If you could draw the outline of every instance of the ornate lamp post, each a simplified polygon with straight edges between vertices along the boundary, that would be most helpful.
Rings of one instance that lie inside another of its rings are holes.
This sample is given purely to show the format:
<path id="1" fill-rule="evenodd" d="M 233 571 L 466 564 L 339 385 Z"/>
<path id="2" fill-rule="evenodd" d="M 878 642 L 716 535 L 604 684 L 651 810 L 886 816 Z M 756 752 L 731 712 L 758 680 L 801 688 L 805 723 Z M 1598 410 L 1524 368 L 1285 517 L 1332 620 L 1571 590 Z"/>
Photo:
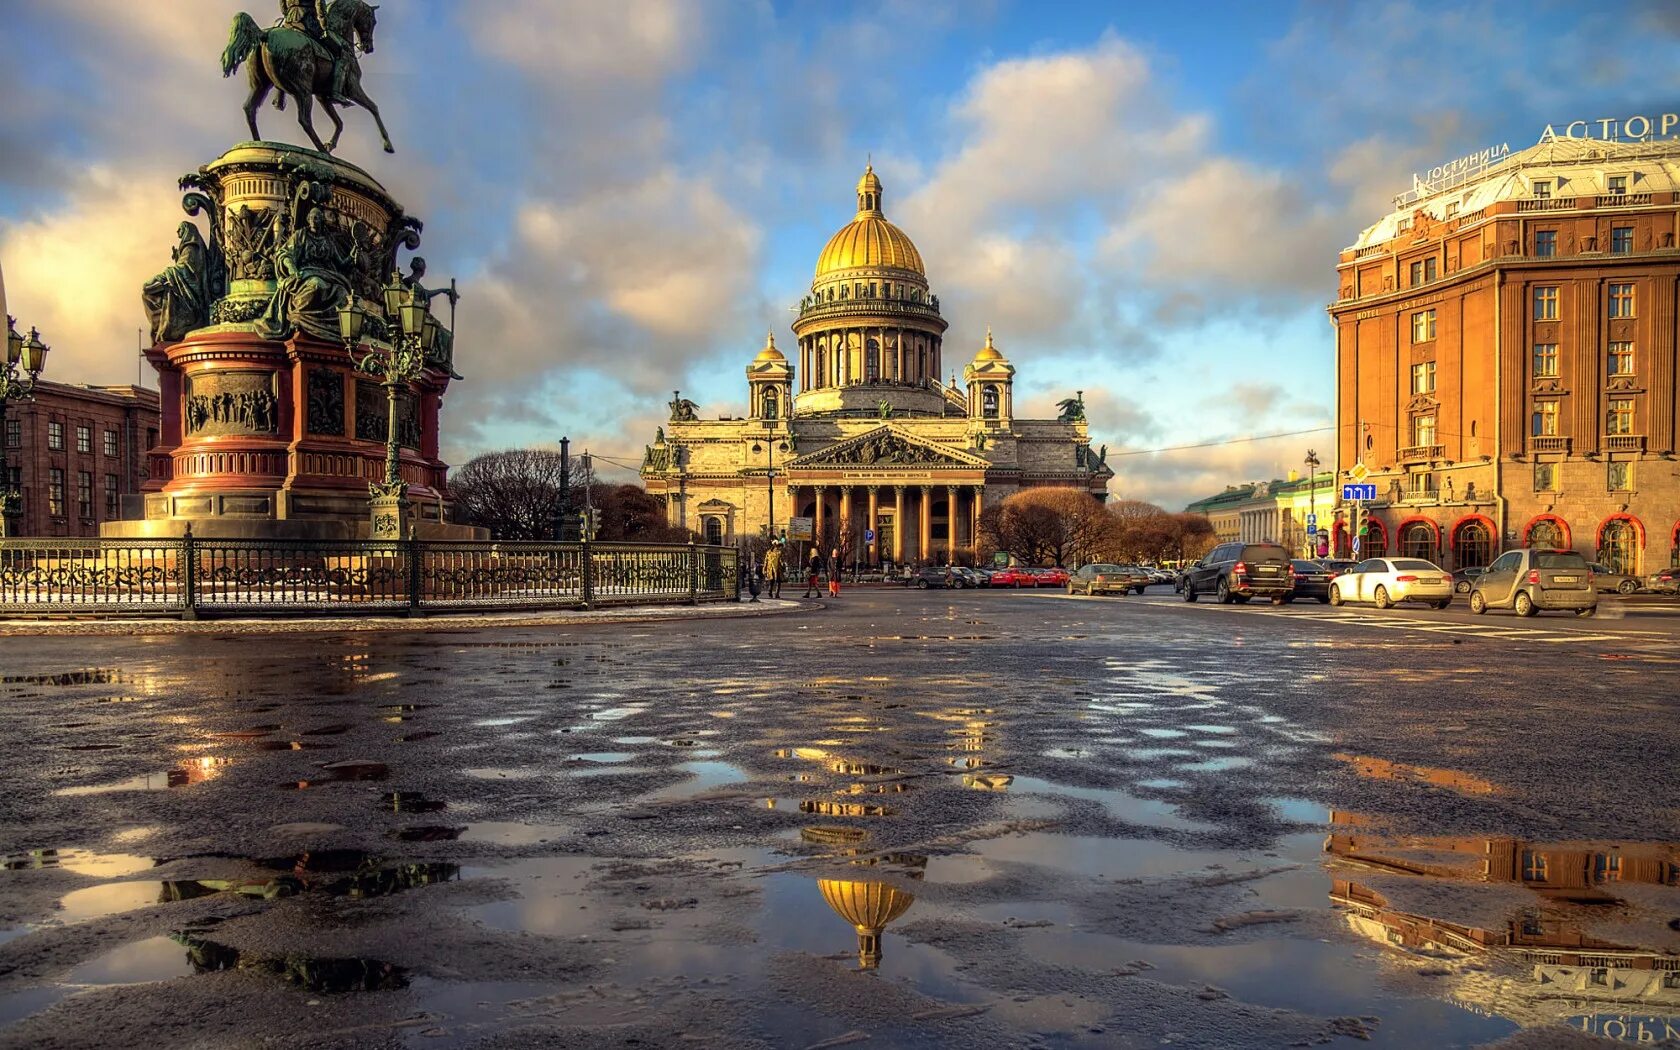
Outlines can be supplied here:
<path id="1" fill-rule="evenodd" d="M 786 441 L 776 441 L 774 437 L 775 420 L 767 420 L 766 425 L 770 433 L 765 442 L 753 444 L 752 451 L 756 454 L 768 451 L 767 487 L 768 510 L 766 540 L 773 540 L 775 536 L 774 485 L 776 475 L 774 467 L 774 456 L 777 450 L 786 453 L 790 448 Z"/>
<path id="2" fill-rule="evenodd" d="M 40 373 L 44 368 L 48 347 L 40 340 L 38 330 L 32 327 L 27 340 L 17 331 L 14 318 L 8 315 L 4 364 L 0 368 L 0 537 L 15 535 L 17 528 L 16 519 L 22 514 L 21 495 L 12 485 L 10 471 L 5 456 L 5 439 L 7 406 L 10 401 L 30 399 Z"/>
<path id="3" fill-rule="evenodd" d="M 397 329 L 389 333 L 389 350 L 371 349 L 358 359 L 366 315 L 353 300 L 340 309 L 340 333 L 347 350 L 361 372 L 380 379 L 386 391 L 388 412 L 384 480 L 370 483 L 371 540 L 398 540 L 408 535 L 411 515 L 406 497 L 407 487 L 399 472 L 398 393 L 423 374 L 429 355 L 438 338 L 438 325 L 430 313 L 427 298 L 405 289 L 396 273 L 383 291 L 387 322 L 398 321 Z"/>
<path id="4" fill-rule="evenodd" d="M 1316 473 L 1321 461 L 1315 450 L 1309 449 L 1304 460 L 1308 472 L 1309 494 L 1309 519 L 1316 522 Z M 1310 536 L 1308 543 L 1308 557 L 1316 557 L 1317 553 L 1316 536 Z"/>

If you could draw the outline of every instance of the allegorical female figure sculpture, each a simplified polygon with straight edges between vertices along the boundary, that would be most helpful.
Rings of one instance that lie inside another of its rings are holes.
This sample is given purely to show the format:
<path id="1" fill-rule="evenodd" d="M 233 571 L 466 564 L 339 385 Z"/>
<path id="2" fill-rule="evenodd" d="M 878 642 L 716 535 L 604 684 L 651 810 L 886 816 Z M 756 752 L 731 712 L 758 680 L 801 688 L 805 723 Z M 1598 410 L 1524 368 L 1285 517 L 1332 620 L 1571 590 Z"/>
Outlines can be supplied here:
<path id="1" fill-rule="evenodd" d="M 154 344 L 181 340 L 189 331 L 207 324 L 210 304 L 207 247 L 196 225 L 183 220 L 178 226 L 178 245 L 172 250 L 172 264 L 143 285 L 142 297 Z"/>
<path id="2" fill-rule="evenodd" d="M 293 232 L 276 253 L 276 290 L 262 321 L 263 333 L 272 339 L 285 339 L 297 328 L 324 340 L 338 341 L 338 309 L 352 296 L 351 277 L 356 271 L 356 249 L 345 249 L 327 229 L 324 214 L 319 207 L 309 211 L 303 227 Z"/>

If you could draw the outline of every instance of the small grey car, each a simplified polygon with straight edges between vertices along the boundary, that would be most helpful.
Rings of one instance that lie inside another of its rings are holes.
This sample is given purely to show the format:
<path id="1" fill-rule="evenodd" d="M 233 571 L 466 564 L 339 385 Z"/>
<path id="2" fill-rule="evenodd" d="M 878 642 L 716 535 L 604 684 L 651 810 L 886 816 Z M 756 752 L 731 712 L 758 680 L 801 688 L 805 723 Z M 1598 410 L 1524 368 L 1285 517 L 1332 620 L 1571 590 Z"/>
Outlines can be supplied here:
<path id="1" fill-rule="evenodd" d="M 1591 566 L 1579 553 L 1565 550 L 1525 548 L 1506 552 L 1489 565 L 1486 572 L 1473 582 L 1469 602 L 1471 612 L 1481 614 L 1492 608 L 1511 608 L 1520 616 L 1532 616 L 1544 609 L 1568 610 L 1579 616 L 1591 616 L 1596 613 L 1598 598 Z"/>

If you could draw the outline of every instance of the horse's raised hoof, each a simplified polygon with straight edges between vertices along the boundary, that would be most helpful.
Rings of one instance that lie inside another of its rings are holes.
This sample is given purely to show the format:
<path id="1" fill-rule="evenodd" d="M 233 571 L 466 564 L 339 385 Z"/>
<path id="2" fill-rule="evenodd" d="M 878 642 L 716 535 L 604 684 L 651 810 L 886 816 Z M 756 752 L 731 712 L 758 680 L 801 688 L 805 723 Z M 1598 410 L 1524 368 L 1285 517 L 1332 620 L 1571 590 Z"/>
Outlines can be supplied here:
<path id="1" fill-rule="evenodd" d="M 388 142 L 383 145 L 383 151 L 389 154 L 394 154 L 394 147 Z"/>

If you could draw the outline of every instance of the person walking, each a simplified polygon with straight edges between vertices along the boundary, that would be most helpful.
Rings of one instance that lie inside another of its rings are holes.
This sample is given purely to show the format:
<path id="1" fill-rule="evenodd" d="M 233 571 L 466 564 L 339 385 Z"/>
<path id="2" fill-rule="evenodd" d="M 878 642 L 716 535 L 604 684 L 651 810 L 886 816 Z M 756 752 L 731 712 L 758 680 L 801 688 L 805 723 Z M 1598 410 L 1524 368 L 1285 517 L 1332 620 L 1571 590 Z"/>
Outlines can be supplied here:
<path id="1" fill-rule="evenodd" d="M 765 556 L 764 569 L 767 589 L 769 598 L 776 599 L 780 597 L 783 549 L 780 538 L 773 540 Z"/>
<path id="2" fill-rule="evenodd" d="M 840 595 L 840 579 L 844 567 L 837 547 L 830 552 L 828 568 L 828 592 L 830 597 L 837 599 Z"/>
<path id="3" fill-rule="evenodd" d="M 802 597 L 812 598 L 821 596 L 820 583 L 824 568 L 824 562 L 823 557 L 818 549 L 813 548 L 810 553 L 807 569 L 807 588 Z"/>

